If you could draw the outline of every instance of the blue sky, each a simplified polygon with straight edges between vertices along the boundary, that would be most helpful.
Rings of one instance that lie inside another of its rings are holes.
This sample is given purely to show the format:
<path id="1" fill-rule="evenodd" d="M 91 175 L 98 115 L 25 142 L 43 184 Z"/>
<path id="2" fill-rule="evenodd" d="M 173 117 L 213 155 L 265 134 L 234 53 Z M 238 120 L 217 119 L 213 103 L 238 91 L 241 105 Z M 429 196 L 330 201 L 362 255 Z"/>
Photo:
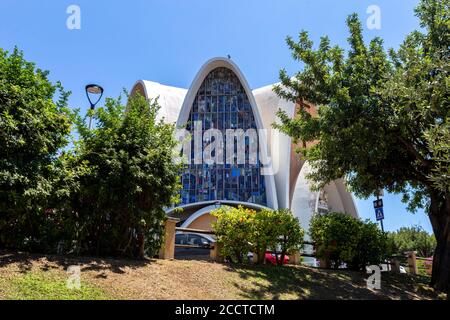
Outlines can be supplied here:
<path id="1" fill-rule="evenodd" d="M 317 40 L 323 35 L 328 35 L 333 43 L 346 47 L 347 32 L 345 21 L 348 14 L 355 12 L 359 14 L 363 22 L 366 40 L 380 35 L 385 41 L 386 47 L 397 47 L 407 34 L 419 26 L 413 11 L 419 0 L 340 0 L 175 0 L 130 0 L 126 1 L 48 0 L 1 0 L 0 5 L 0 47 L 10 51 L 16 45 L 23 50 L 27 59 L 36 62 L 39 67 L 51 71 L 50 77 L 52 81 L 60 80 L 66 89 L 72 91 L 69 105 L 86 110 L 88 105 L 84 93 L 84 85 L 92 82 L 101 84 L 106 90 L 105 95 L 115 97 L 119 95 L 122 88 L 130 89 L 137 79 L 147 79 L 170 85 L 187 88 L 203 63 L 213 57 L 230 55 L 243 72 L 252 88 L 256 88 L 277 82 L 279 70 L 284 67 L 291 73 L 299 70 L 299 64 L 293 61 L 285 43 L 286 35 L 296 36 L 301 29 L 309 30 L 312 39 Z M 385 229 L 394 231 L 402 226 L 420 225 L 431 232 L 431 227 L 427 216 L 422 212 L 412 214 L 407 212 L 398 195 L 385 195 Z M 376 4 L 381 10 L 381 30 L 369 30 L 366 25 L 367 7 Z M 81 10 L 81 30 L 70 30 L 66 27 L 67 9 L 71 5 L 78 5 Z M 371 199 L 357 200 L 360 215 L 364 218 L 375 220 Z"/>

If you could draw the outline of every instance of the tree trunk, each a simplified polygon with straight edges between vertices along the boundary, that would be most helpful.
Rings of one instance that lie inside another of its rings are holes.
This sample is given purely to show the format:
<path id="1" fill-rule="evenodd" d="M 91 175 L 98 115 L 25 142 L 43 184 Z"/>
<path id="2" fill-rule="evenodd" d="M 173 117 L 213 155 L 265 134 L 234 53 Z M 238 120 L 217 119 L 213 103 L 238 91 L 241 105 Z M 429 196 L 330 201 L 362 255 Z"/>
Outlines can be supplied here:
<path id="1" fill-rule="evenodd" d="M 431 194 L 430 218 L 434 233 L 437 241 L 437 245 L 433 260 L 433 264 L 431 285 L 438 290 L 447 293 L 447 299 L 450 299 L 450 229 L 450 194 L 443 195 L 436 192 Z"/>
<path id="2" fill-rule="evenodd" d="M 240 251 L 238 250 L 236 250 L 235 253 L 235 258 L 236 256 L 237 263 L 241 264 L 242 262 L 242 255 Z"/>
<path id="3" fill-rule="evenodd" d="M 265 260 L 265 255 L 266 249 L 262 249 L 264 250 L 255 250 L 258 252 L 254 253 L 257 255 L 257 264 L 264 264 Z"/>
<path id="4" fill-rule="evenodd" d="M 279 260 L 280 262 L 278 255 L 278 253 L 275 249 L 274 251 L 275 256 L 275 260 L 277 267 L 279 264 Z"/>
<path id="5" fill-rule="evenodd" d="M 279 266 L 283 266 L 286 254 L 286 251 L 282 250 L 280 257 Z"/>
<path id="6" fill-rule="evenodd" d="M 139 232 L 138 237 L 138 253 L 137 258 L 140 259 L 144 259 L 145 257 L 145 237 L 143 233 L 144 232 Z"/>

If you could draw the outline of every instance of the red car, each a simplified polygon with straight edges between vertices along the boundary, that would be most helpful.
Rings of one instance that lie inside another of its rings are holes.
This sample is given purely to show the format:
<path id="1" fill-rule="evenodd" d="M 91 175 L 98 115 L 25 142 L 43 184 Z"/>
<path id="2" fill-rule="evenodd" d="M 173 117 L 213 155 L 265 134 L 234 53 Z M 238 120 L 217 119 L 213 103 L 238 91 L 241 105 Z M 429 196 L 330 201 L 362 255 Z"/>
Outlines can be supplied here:
<path id="1" fill-rule="evenodd" d="M 266 252 L 265 257 L 266 262 L 268 262 L 274 265 L 276 265 L 277 264 L 276 255 L 270 252 Z M 289 258 L 286 254 L 284 257 L 284 261 L 281 263 L 284 265 L 289 263 Z M 281 259 L 281 255 L 279 253 L 278 255 L 278 259 Z"/>

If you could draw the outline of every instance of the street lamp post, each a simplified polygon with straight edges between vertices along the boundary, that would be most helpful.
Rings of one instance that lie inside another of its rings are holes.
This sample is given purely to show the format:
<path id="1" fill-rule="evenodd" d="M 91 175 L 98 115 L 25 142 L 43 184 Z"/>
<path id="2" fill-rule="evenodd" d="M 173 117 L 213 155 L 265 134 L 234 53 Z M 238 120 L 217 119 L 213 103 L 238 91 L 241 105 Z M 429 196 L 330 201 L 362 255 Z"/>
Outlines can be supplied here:
<path id="1" fill-rule="evenodd" d="M 94 84 L 87 84 L 85 88 L 86 95 L 90 104 L 90 110 L 94 110 L 96 105 L 100 100 L 102 97 L 104 90 L 101 86 Z M 97 100 L 94 103 L 90 95 L 94 96 L 98 96 Z M 89 124 L 89 131 L 91 128 L 92 114 L 90 115 Z"/>

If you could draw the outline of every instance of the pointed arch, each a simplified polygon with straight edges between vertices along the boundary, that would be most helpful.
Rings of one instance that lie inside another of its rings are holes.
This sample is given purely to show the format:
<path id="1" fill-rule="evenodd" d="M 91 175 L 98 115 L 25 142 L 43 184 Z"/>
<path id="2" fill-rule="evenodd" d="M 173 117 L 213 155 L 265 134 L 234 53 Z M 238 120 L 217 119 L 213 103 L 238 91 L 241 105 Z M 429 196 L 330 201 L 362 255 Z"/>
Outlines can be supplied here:
<path id="1" fill-rule="evenodd" d="M 238 79 L 243 88 L 250 104 L 252 113 L 258 130 L 259 140 L 259 152 L 262 157 L 270 159 L 269 150 L 267 144 L 267 138 L 264 131 L 260 129 L 265 129 L 261 116 L 257 107 L 253 93 L 241 71 L 232 60 L 225 58 L 213 58 L 204 64 L 194 79 L 187 93 L 181 108 L 177 123 L 177 127 L 183 127 L 187 124 L 195 98 L 207 76 L 214 70 L 218 68 L 225 68 L 231 71 Z M 264 180 L 266 191 L 267 206 L 274 209 L 278 209 L 278 203 L 275 184 L 274 175 L 270 174 L 271 175 L 264 175 Z M 270 171 L 272 165 L 269 161 L 269 164 L 263 163 L 265 170 Z"/>

